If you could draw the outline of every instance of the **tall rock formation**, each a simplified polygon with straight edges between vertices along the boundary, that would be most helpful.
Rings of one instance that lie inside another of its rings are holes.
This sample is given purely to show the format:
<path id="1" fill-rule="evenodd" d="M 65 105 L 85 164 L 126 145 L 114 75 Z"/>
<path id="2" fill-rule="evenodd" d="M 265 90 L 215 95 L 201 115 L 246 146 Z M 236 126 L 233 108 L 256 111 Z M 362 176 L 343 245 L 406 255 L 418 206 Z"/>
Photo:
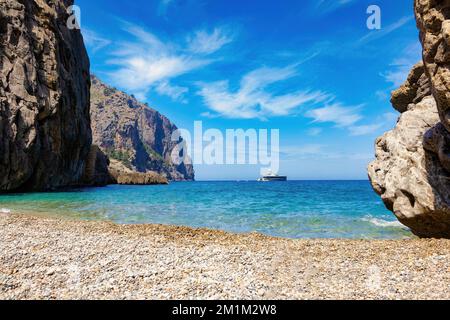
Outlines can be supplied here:
<path id="1" fill-rule="evenodd" d="M 430 80 L 434 98 L 435 98 L 442 125 L 449 131 L 450 131 L 450 56 L 450 2 L 446 0 L 415 0 L 415 10 L 417 25 L 420 31 L 420 38 L 423 48 L 423 60 L 426 74 Z"/>
<path id="2" fill-rule="evenodd" d="M 393 93 L 392 100 L 394 107 L 402 113 L 396 128 L 377 140 L 376 145 L 376 160 L 369 165 L 369 176 L 376 192 L 380 194 L 388 209 L 392 210 L 401 222 L 409 227 L 417 235 L 423 237 L 439 237 L 450 238 L 450 2 L 442 0 L 415 0 L 415 12 L 423 50 L 423 64 L 419 64 L 414 67 L 406 83 L 398 90 Z"/>
<path id="3" fill-rule="evenodd" d="M 130 176 L 126 171 L 119 168 L 121 164 L 130 170 L 139 173 L 149 173 L 154 172 L 176 181 L 194 179 L 194 171 L 192 165 L 183 164 L 177 165 L 173 164 L 171 154 L 177 143 L 171 141 L 172 133 L 178 128 L 165 117 L 158 112 L 139 102 L 135 98 L 105 84 L 93 75 L 91 91 L 91 115 L 94 144 L 98 145 L 109 157 L 114 168 L 110 171 L 126 173 Z M 144 182 L 149 178 L 143 177 Z"/>
<path id="4" fill-rule="evenodd" d="M 73 4 L 73 0 L 0 0 L 0 192 L 16 190 L 45 190 L 78 184 L 82 178 L 86 159 L 90 150 L 92 137 L 89 118 L 90 84 L 89 61 L 80 31 L 69 29 L 66 24 L 69 17 L 66 9 Z"/>

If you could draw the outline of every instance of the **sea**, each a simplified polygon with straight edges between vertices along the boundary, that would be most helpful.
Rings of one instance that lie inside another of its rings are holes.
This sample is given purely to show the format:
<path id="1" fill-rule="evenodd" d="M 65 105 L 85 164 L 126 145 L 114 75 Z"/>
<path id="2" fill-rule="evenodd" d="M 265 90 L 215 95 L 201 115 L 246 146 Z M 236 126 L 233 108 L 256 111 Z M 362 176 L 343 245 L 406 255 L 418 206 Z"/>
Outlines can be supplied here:
<path id="1" fill-rule="evenodd" d="M 401 239 L 413 237 L 412 233 L 404 226 L 398 222 L 393 214 L 385 208 L 382 202 L 372 189 L 368 181 L 298 181 L 276 182 L 236 181 L 198 181 L 194 182 L 174 182 L 168 185 L 146 186 L 125 186 L 115 185 L 98 188 L 82 188 L 59 192 L 15 194 L 0 195 L 0 212 L 16 212 L 85 220 L 106 220 L 121 224 L 160 224 L 215 229 L 236 233 L 256 232 L 275 237 L 313 239 L 333 238 L 342 239 Z"/>

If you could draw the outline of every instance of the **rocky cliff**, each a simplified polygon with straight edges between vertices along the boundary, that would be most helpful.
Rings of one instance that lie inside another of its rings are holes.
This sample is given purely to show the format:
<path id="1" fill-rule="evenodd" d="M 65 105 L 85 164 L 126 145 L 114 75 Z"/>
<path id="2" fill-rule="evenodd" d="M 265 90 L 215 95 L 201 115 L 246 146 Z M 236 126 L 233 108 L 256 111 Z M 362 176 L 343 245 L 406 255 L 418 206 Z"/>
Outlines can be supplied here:
<path id="1" fill-rule="evenodd" d="M 402 113 L 396 128 L 377 140 L 376 145 L 376 160 L 369 165 L 369 176 L 375 190 L 382 198 L 387 207 L 406 225 L 417 235 L 423 237 L 441 237 L 450 238 L 450 2 L 434 0 L 415 0 L 415 10 L 417 25 L 420 31 L 420 38 L 423 48 L 423 62 L 414 67 L 405 84 L 398 90 L 393 93 L 392 102 L 395 108 Z"/>
<path id="2" fill-rule="evenodd" d="M 89 88 L 90 84 L 89 63 L 81 35 L 79 30 L 69 30 L 66 25 L 68 17 L 67 7 L 73 4 L 73 0 L 0 0 L 0 191 L 23 190 L 43 190 L 78 184 L 83 175 L 85 160 L 91 148 L 91 133 L 89 117 Z"/>
<path id="3" fill-rule="evenodd" d="M 115 165 L 117 161 L 130 170 L 139 173 L 146 173 L 155 172 L 161 174 L 171 180 L 194 180 L 194 174 L 192 166 L 183 164 L 177 166 L 172 163 L 171 153 L 176 145 L 171 139 L 172 133 L 178 128 L 161 114 L 136 100 L 133 96 L 130 96 L 103 83 L 93 75 L 91 91 L 91 115 L 94 144 L 98 145 L 111 160 L 116 160 Z"/>

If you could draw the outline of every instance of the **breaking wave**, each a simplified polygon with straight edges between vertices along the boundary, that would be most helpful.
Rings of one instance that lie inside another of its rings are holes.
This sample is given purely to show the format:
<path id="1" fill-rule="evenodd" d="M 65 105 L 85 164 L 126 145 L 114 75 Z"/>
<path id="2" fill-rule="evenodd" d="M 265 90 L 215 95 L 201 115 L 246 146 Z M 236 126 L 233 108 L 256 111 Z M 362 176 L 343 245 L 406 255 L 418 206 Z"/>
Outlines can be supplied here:
<path id="1" fill-rule="evenodd" d="M 362 218 L 362 221 L 368 222 L 378 227 L 388 228 L 397 228 L 408 229 L 407 227 L 402 224 L 398 221 L 391 221 L 378 218 L 370 217 L 364 217 L 366 218 Z"/>

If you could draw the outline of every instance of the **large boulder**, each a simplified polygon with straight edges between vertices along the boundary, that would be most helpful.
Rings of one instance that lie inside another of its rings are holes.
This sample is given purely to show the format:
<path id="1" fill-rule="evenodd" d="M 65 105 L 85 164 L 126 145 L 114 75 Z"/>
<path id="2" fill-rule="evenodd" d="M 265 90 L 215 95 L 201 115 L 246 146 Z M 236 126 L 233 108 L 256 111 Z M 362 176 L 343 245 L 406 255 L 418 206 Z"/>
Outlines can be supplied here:
<path id="1" fill-rule="evenodd" d="M 0 192 L 20 190 L 45 190 L 79 184 L 82 178 L 85 165 L 85 160 L 90 150 L 92 138 L 89 113 L 90 89 L 89 61 L 80 31 L 67 28 L 68 7 L 73 4 L 73 0 L 0 0 Z"/>
<path id="2" fill-rule="evenodd" d="M 369 165 L 369 175 L 375 191 L 380 194 L 387 208 L 392 211 L 401 222 L 410 228 L 417 235 L 423 237 L 450 237 L 450 174 L 442 167 L 438 157 L 435 153 L 428 151 L 431 145 L 435 145 L 429 135 L 440 127 L 439 117 L 434 99 L 430 96 L 415 104 L 410 104 L 407 111 L 402 114 L 395 129 L 378 138 L 376 145 L 376 160 Z"/>
<path id="3" fill-rule="evenodd" d="M 450 2 L 434 0 L 415 0 L 415 12 L 423 50 L 423 62 L 414 67 L 404 85 L 393 93 L 391 100 L 395 109 L 402 113 L 395 129 L 387 133 L 376 141 L 376 160 L 369 165 L 369 176 L 375 191 L 380 194 L 387 208 L 394 212 L 398 219 L 420 237 L 439 237 L 450 238 L 450 19 Z"/>
<path id="4" fill-rule="evenodd" d="M 155 172 L 149 171 L 144 173 L 131 170 L 127 167 L 121 162 L 117 160 L 112 159 L 109 165 L 109 174 L 111 178 L 111 184 L 128 185 L 151 185 L 168 184 L 168 181 L 166 177 L 162 175 Z"/>

